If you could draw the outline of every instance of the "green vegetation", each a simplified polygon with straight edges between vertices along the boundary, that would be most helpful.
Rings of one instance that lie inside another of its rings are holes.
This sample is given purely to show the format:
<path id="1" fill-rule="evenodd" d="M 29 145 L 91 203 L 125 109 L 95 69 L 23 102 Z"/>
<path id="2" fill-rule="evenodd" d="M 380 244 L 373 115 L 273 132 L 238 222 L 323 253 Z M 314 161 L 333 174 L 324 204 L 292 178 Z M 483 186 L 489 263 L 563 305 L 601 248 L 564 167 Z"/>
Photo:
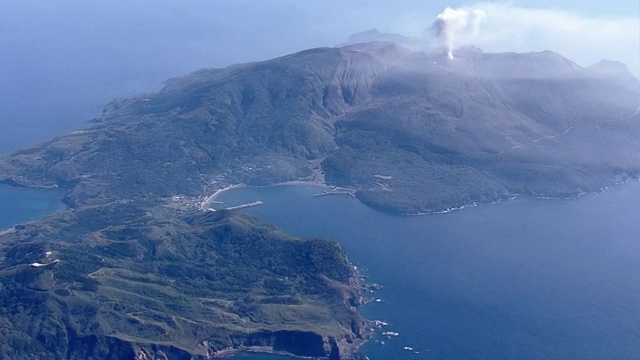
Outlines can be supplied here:
<path id="1" fill-rule="evenodd" d="M 460 164 L 445 165 L 434 159 L 425 159 L 413 152 L 397 148 L 388 140 L 378 133 L 358 131 L 352 131 L 340 137 L 342 147 L 323 162 L 327 180 L 344 186 L 355 185 L 359 190 L 356 197 L 366 204 L 383 210 L 400 212 L 405 214 L 421 212 L 426 210 L 441 211 L 478 202 L 491 202 L 506 198 L 509 194 L 501 184 L 471 166 Z"/>
<path id="2" fill-rule="evenodd" d="M 339 48 L 315 49 L 263 62 L 202 71 L 169 82 L 161 92 L 111 102 L 92 126 L 0 157 L 0 182 L 18 186 L 68 188 L 65 200 L 71 209 L 0 236 L 0 357 L 16 359 L 26 351 L 69 359 L 127 358 L 134 354 L 164 354 L 172 358 L 187 358 L 230 347 L 259 346 L 310 356 L 341 357 L 362 338 L 362 321 L 350 304 L 358 304 L 358 292 L 341 246 L 326 240 L 298 240 L 248 216 L 226 213 L 197 213 L 197 202 L 228 184 L 268 185 L 284 181 L 320 178 L 324 170 L 326 183 L 352 188 L 363 203 L 382 210 L 407 214 L 440 211 L 480 202 L 493 202 L 519 194 L 569 198 L 640 176 L 639 82 L 622 69 L 609 76 L 596 68 L 584 69 L 554 53 L 485 54 L 477 49 L 460 50 L 454 62 L 439 53 L 413 52 L 391 43 L 371 43 Z M 53 257 L 61 262 L 46 265 Z"/>
<path id="3" fill-rule="evenodd" d="M 411 213 L 440 211 L 477 202 L 492 202 L 519 194 L 553 197 L 572 197 L 639 176 L 640 167 L 634 154 L 640 152 L 640 126 L 635 113 L 640 95 L 638 80 L 623 69 L 607 76 L 596 68 L 584 69 L 551 52 L 524 54 L 485 54 L 477 49 L 462 50 L 453 63 L 438 53 L 414 53 L 390 43 L 371 43 L 342 48 L 315 49 L 263 62 L 202 71 L 171 81 L 161 92 L 112 102 L 90 129 L 78 131 L 0 158 L 0 181 L 28 186 L 63 186 L 71 189 L 65 201 L 75 207 L 134 199 L 158 202 L 177 194 L 195 197 L 209 194 L 217 187 L 227 184 L 267 185 L 285 181 L 313 178 L 312 165 L 321 161 L 329 184 L 354 187 L 359 198 L 368 205 L 387 211 Z"/>
<path id="4" fill-rule="evenodd" d="M 180 218 L 163 208 L 150 208 L 145 203 L 129 203 L 85 209 L 53 215 L 39 223 L 30 223 L 14 232 L 3 236 L 0 254 L 4 259 L 0 267 L 0 306 L 3 322 L 2 358 L 22 359 L 26 348 L 32 356 L 59 358 L 107 358 L 102 355 L 110 352 L 123 353 L 145 344 L 160 344 L 178 349 L 185 353 L 203 356 L 214 351 L 261 342 L 266 346 L 274 346 L 278 332 L 287 331 L 293 334 L 314 334 L 320 342 L 316 348 L 281 350 L 318 352 L 329 338 L 352 341 L 358 337 L 362 321 L 350 304 L 359 302 L 359 290 L 348 286 L 354 275 L 340 244 L 326 240 L 294 238 L 252 217 L 240 213 L 218 212 L 202 213 Z M 35 269 L 28 264 L 35 262 L 46 262 L 59 258 L 59 264 Z"/>

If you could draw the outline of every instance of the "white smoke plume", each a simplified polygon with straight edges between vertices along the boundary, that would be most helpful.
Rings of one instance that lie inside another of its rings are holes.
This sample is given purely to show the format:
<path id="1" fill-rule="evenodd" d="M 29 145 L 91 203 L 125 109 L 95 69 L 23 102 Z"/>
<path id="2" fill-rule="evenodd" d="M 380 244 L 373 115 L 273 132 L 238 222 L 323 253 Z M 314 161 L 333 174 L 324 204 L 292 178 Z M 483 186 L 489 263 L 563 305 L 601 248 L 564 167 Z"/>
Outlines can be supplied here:
<path id="1" fill-rule="evenodd" d="M 640 22 L 638 21 L 637 10 L 626 15 L 617 15 L 607 14 L 587 16 L 583 14 L 550 8 L 529 8 L 512 5 L 512 2 L 478 2 L 459 8 L 446 8 L 423 33 L 423 38 L 433 46 L 433 37 L 437 35 L 437 44 L 445 48 L 449 56 L 453 57 L 456 49 L 462 46 L 472 44 L 487 52 L 524 52 L 550 50 L 559 53 L 583 66 L 589 66 L 603 59 L 617 60 L 627 64 L 634 75 L 640 78 Z M 411 24 L 419 24 L 429 14 L 425 13 L 413 22 L 405 22 Z M 408 28 L 415 33 L 420 30 Z"/>
<path id="2" fill-rule="evenodd" d="M 446 48 L 448 57 L 453 60 L 453 53 L 456 48 L 460 46 L 470 44 L 478 35 L 480 31 L 480 26 L 482 21 L 486 16 L 486 11 L 479 9 L 455 9 L 448 7 L 438 15 L 432 26 L 432 28 L 444 47 Z"/>

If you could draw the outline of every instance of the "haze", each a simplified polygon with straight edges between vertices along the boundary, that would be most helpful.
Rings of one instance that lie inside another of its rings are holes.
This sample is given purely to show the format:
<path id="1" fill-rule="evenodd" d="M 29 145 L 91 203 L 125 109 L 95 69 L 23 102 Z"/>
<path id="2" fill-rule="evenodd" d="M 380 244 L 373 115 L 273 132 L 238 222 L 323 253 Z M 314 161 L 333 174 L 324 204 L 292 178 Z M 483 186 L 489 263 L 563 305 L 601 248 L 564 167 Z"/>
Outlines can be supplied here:
<path id="1" fill-rule="evenodd" d="M 536 51 L 548 49 L 558 52 L 585 66 L 604 58 L 624 62 L 636 76 L 640 70 L 640 4 L 635 0 L 616 1 L 614 8 L 610 2 L 550 1 L 530 1 L 474 4 L 440 1 L 412 1 L 392 2 L 355 0 L 346 2 L 333 0 L 313 3 L 284 0 L 266 2 L 245 0 L 237 1 L 81 1 L 49 2 L 0 0 L 0 134 L 0 151 L 6 151 L 31 142 L 45 140 L 53 134 L 79 127 L 96 115 L 110 99 L 158 89 L 163 80 L 206 67 L 221 67 L 235 63 L 262 60 L 313 47 L 330 46 L 344 42 L 349 35 L 372 28 L 413 37 L 422 37 L 438 15 L 448 6 L 454 9 L 481 10 L 485 12 L 479 32 L 465 37 L 461 43 L 472 43 L 487 51 Z"/>

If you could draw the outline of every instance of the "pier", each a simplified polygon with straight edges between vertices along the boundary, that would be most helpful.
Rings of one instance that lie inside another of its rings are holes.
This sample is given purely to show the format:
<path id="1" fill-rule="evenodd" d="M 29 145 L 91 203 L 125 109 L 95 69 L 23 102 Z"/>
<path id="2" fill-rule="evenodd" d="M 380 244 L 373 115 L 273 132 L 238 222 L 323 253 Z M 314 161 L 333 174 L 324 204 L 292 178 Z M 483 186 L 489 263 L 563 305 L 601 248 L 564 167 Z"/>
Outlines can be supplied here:
<path id="1" fill-rule="evenodd" d="M 237 210 L 252 207 L 259 206 L 263 204 L 263 202 L 261 201 L 254 201 L 256 202 L 247 203 L 235 206 L 226 207 L 225 210 Z"/>

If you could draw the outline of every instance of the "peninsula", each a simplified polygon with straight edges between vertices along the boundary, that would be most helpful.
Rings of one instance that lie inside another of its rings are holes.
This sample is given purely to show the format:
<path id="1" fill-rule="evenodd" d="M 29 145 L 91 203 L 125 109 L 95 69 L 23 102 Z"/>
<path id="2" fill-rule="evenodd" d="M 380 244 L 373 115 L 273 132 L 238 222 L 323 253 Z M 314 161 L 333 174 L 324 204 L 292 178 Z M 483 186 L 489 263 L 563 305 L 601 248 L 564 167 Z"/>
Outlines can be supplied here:
<path id="1" fill-rule="evenodd" d="M 255 218 L 236 211 L 201 212 L 183 216 L 170 209 L 139 201 L 125 203 L 114 203 L 57 213 L 37 222 L 30 222 L 0 236 L 0 310 L 4 325 L 0 354 L 2 358 L 21 359 L 26 357 L 78 359 L 132 358 L 205 359 L 243 351 L 277 352 L 309 357 L 346 358 L 353 356 L 368 334 L 368 325 L 355 310 L 362 301 L 363 284 L 360 276 L 349 263 L 341 245 L 328 240 L 295 238 Z"/>

